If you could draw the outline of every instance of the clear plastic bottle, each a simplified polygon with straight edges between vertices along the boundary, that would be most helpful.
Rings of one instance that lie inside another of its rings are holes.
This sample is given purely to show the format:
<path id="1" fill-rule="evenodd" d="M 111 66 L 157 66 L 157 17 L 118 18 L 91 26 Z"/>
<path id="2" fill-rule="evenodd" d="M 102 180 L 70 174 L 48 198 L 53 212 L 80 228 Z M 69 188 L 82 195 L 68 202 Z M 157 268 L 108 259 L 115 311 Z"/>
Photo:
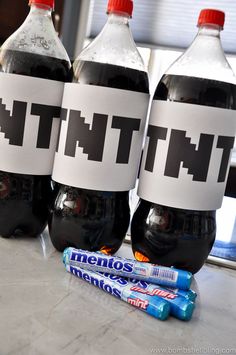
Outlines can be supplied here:
<path id="1" fill-rule="evenodd" d="M 134 187 L 140 159 L 145 122 L 148 103 L 148 76 L 142 59 L 137 49 L 129 28 L 129 19 L 132 14 L 133 4 L 132 0 L 110 0 L 107 5 L 108 20 L 101 32 L 82 52 L 76 60 L 73 66 L 73 84 L 66 84 L 63 105 L 65 115 L 61 130 L 59 148 L 56 154 L 53 173 L 53 179 L 60 184 L 60 190 L 55 202 L 49 228 L 52 243 L 59 251 L 63 251 L 66 247 L 72 246 L 93 251 L 98 250 L 111 254 L 116 252 L 120 246 L 126 234 L 130 219 L 129 200 L 129 190 Z"/>
<path id="2" fill-rule="evenodd" d="M 60 109 L 64 83 L 68 78 L 71 65 L 67 54 L 55 31 L 52 20 L 51 13 L 54 7 L 54 0 L 30 0 L 30 12 L 21 27 L 7 39 L 0 49 L 0 117 L 1 128 L 0 147 L 0 235 L 4 237 L 21 234 L 29 236 L 35 236 L 41 233 L 47 224 L 48 212 L 48 206 L 52 198 L 51 174 L 59 127 Z"/>
<path id="3" fill-rule="evenodd" d="M 235 115 L 236 104 L 235 77 L 225 57 L 220 40 L 220 32 L 223 28 L 224 22 L 224 13 L 217 10 L 207 9 L 201 11 L 198 22 L 199 31 L 196 37 L 188 49 L 167 71 L 159 82 L 153 100 L 142 165 L 138 193 L 140 199 L 131 224 L 132 247 L 136 259 L 168 266 L 174 266 L 196 273 L 203 265 L 214 243 L 216 230 L 215 210 L 221 206 L 226 182 L 230 159 L 230 155 L 234 142 L 234 135 L 236 130 Z"/>

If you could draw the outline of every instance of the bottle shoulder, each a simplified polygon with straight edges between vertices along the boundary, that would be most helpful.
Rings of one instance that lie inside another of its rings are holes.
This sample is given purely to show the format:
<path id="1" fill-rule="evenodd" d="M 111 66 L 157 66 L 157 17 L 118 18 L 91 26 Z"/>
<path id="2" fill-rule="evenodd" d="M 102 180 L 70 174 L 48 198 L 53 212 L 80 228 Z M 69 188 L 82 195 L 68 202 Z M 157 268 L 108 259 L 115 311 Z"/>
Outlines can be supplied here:
<path id="1" fill-rule="evenodd" d="M 81 84 L 101 86 L 140 92 L 147 93 L 149 92 L 149 87 L 148 76 L 146 72 L 135 69 L 125 67 L 111 64 L 97 62 L 91 61 L 83 61 L 77 60 L 73 65 L 73 82 Z"/>
<path id="2" fill-rule="evenodd" d="M 16 74 L 47 79 L 59 81 L 68 81 L 69 73 L 71 65 L 69 61 L 51 57 L 29 52 L 25 52 L 14 50 L 6 50 L 0 52 L 0 72 Z"/>
<path id="3" fill-rule="evenodd" d="M 236 85 L 230 83 L 224 82 L 217 80 L 195 77 L 188 76 L 184 75 L 179 75 L 165 74 L 161 79 L 156 89 L 154 96 L 154 100 L 159 100 L 179 102 L 209 106 L 223 108 L 232 109 L 236 109 Z"/>
<path id="4" fill-rule="evenodd" d="M 68 55 L 57 34 L 53 25 L 51 17 L 44 16 L 28 15 L 24 23 L 4 42 L 1 48 L 1 52 L 5 52 L 6 50 L 26 52 L 55 58 L 63 60 L 69 61 Z"/>
<path id="5" fill-rule="evenodd" d="M 204 35 L 198 34 L 188 49 L 167 69 L 166 74 L 173 75 L 179 75 L 214 80 L 236 84 L 236 77 L 224 53 L 219 36 L 211 35 Z"/>
<path id="6" fill-rule="evenodd" d="M 71 64 L 65 49 L 59 39 L 56 33 L 50 16 L 38 16 L 29 14 L 25 21 L 16 32 L 15 32 L 5 41 L 0 50 L 0 72 L 11 73 L 60 81 L 67 81 L 69 71 Z"/>

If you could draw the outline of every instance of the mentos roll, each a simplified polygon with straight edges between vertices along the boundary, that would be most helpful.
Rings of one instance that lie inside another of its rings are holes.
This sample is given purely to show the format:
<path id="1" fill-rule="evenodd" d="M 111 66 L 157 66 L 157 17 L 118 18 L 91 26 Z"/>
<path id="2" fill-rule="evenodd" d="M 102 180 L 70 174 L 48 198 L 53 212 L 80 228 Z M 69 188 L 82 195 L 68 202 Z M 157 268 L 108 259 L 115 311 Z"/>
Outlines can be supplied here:
<path id="1" fill-rule="evenodd" d="M 106 272 L 124 277 L 140 279 L 151 283 L 178 288 L 185 290 L 189 290 L 192 280 L 192 274 L 186 271 L 160 266 L 148 263 L 139 262 L 135 260 L 105 255 L 98 252 L 91 252 L 79 249 L 71 248 L 66 248 L 63 254 L 63 262 L 72 266 L 76 266 L 84 268 L 88 270 Z"/>
<path id="2" fill-rule="evenodd" d="M 195 306 L 195 304 L 191 301 L 190 301 L 183 297 L 177 294 L 175 294 L 159 286 L 153 284 L 149 284 L 147 288 L 143 288 L 136 285 L 131 286 L 130 290 L 136 292 L 140 294 L 152 296 L 157 296 L 162 298 L 167 301 L 170 305 L 170 314 L 179 319 L 184 320 L 190 320 L 192 316 Z"/>
<path id="3" fill-rule="evenodd" d="M 190 289 L 188 290 L 184 290 L 177 288 L 173 288 L 169 287 L 166 289 L 185 298 L 189 300 L 190 301 L 195 302 L 197 295 L 197 294 L 194 290 Z"/>
<path id="4" fill-rule="evenodd" d="M 184 290 L 177 288 L 169 287 L 165 287 L 164 290 L 169 291 L 174 294 L 181 296 L 190 301 L 195 302 L 197 295 L 197 294 L 194 290 L 190 289 L 188 290 Z M 127 278 L 128 281 L 142 288 L 146 288 L 145 289 L 149 287 L 149 285 L 153 285 L 146 281 L 134 279 L 132 278 Z"/>
<path id="5" fill-rule="evenodd" d="M 165 320 L 169 315 L 170 310 L 170 306 L 167 301 L 159 297 L 154 297 L 144 294 L 139 293 L 131 290 L 132 284 L 127 283 L 123 281 L 121 277 L 119 281 L 115 275 L 110 275 L 110 277 L 105 276 L 100 273 L 87 270 L 67 264 L 66 265 L 66 270 L 69 272 L 93 285 L 98 287 L 116 297 L 136 307 L 150 315 L 161 320 Z"/>

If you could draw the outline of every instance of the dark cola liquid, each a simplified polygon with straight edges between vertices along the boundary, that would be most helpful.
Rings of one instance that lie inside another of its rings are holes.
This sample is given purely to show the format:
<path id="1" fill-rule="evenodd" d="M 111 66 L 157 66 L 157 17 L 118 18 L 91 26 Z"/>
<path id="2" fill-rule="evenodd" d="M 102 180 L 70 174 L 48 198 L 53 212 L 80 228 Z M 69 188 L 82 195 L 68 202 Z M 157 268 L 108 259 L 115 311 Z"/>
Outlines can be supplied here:
<path id="1" fill-rule="evenodd" d="M 9 237 L 12 235 L 19 235 L 35 236 L 41 233 L 46 226 L 48 217 L 48 209 L 53 197 L 53 191 L 50 176 L 37 176 L 11 173 L 0 171 L 0 235 L 4 237 Z M 18 51 L 7 50 L 0 53 L 0 72 L 11 73 L 40 78 L 55 80 L 63 82 L 67 80 L 70 66 L 69 62 L 51 57 L 47 57 L 35 54 Z"/>
<path id="2" fill-rule="evenodd" d="M 94 251 L 101 250 L 106 253 L 113 254 L 119 249 L 127 231 L 130 219 L 129 198 L 129 192 L 107 192 L 82 189 L 61 185 L 59 192 L 54 205 L 54 209 L 51 221 L 49 225 L 50 236 L 53 244 L 59 251 L 63 251 L 66 247 L 71 246 Z M 84 62 L 74 65 L 74 77 L 73 81 L 78 83 L 122 89 L 140 92 L 148 93 L 148 80 L 147 73 L 123 67 L 92 62 Z"/>
<path id="3" fill-rule="evenodd" d="M 206 259 L 209 254 L 215 239 L 216 230 L 215 211 L 196 211 L 167 207 L 148 202 L 140 199 L 137 209 L 133 217 L 131 226 L 132 244 L 133 251 L 136 258 L 141 261 L 148 261 L 162 265 L 169 266 L 174 266 L 195 273 L 201 268 Z M 229 109 L 235 109 L 235 86 L 232 84 L 198 78 L 183 76 L 167 75 L 162 78 L 157 88 L 154 96 L 154 100 L 164 100 L 217 107 Z"/>

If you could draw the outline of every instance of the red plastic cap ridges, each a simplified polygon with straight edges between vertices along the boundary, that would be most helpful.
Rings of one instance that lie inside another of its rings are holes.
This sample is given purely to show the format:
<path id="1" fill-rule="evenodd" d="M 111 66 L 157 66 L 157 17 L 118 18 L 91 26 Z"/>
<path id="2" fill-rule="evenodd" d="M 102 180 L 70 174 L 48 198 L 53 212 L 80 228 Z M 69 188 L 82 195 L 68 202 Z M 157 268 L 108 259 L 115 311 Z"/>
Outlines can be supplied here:
<path id="1" fill-rule="evenodd" d="M 212 24 L 217 25 L 223 28 L 224 26 L 225 18 L 225 14 L 223 11 L 212 9 L 205 9 L 201 10 L 198 20 L 198 26 L 201 26 L 205 24 Z"/>
<path id="2" fill-rule="evenodd" d="M 116 12 L 127 13 L 131 18 L 133 11 L 133 1 L 131 0 L 109 0 L 107 8 L 107 12 L 108 14 L 112 12 Z"/>
<path id="3" fill-rule="evenodd" d="M 55 2 L 55 0 L 29 0 L 29 5 L 36 4 L 47 6 L 51 8 L 54 8 Z"/>

